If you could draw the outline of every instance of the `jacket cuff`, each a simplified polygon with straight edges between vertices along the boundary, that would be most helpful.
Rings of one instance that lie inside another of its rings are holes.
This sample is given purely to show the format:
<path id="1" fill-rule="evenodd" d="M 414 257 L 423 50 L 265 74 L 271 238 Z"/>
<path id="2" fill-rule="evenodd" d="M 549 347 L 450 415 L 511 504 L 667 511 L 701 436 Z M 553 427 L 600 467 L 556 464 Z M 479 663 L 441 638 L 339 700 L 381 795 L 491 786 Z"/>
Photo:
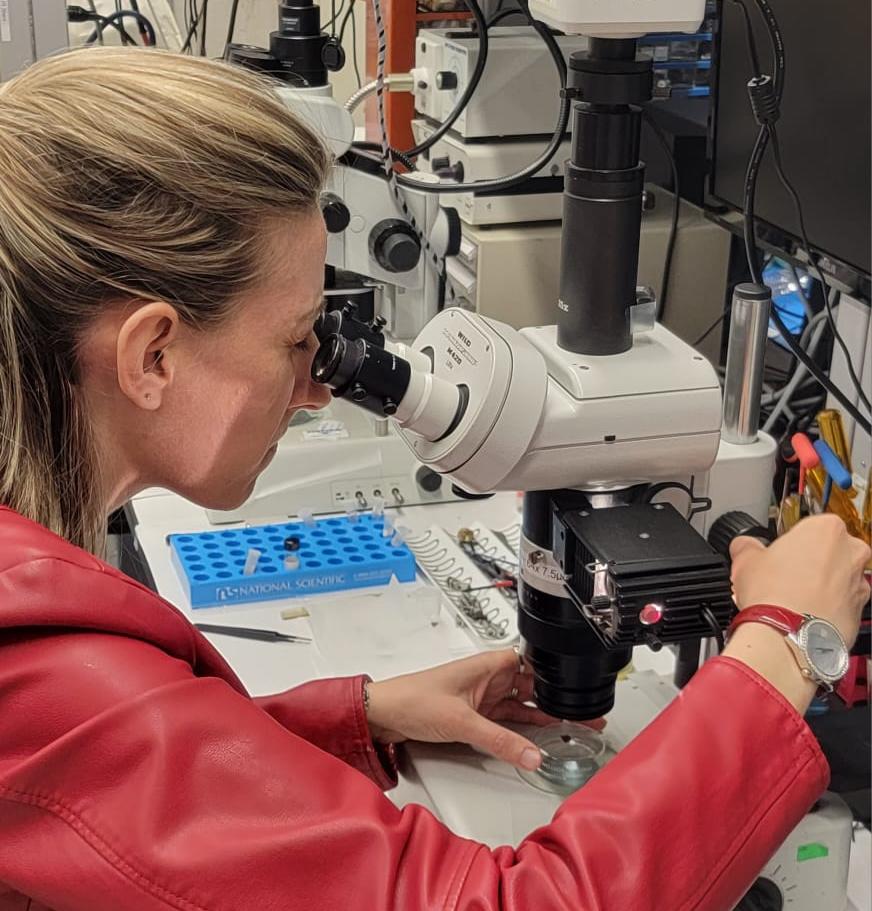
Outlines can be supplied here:
<path id="1" fill-rule="evenodd" d="M 368 777 L 383 790 L 389 790 L 397 784 L 397 767 L 394 749 L 375 744 L 370 733 L 363 701 L 364 685 L 371 679 L 363 675 L 353 677 L 316 680 L 273 696 L 263 697 L 254 700 L 260 707 L 291 732 L 342 760 Z"/>

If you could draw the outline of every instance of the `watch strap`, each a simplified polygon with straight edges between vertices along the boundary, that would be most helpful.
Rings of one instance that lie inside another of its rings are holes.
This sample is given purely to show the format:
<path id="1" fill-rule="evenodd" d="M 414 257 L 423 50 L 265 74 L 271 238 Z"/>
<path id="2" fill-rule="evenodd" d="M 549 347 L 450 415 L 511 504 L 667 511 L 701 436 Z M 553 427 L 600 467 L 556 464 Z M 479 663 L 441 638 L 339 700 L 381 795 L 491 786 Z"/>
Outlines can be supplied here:
<path id="1" fill-rule="evenodd" d="M 796 634 L 806 620 L 805 616 L 794 611 L 774 605 L 761 604 L 748 607 L 740 612 L 733 620 L 728 630 L 728 637 L 735 632 L 736 628 L 744 623 L 753 622 L 763 623 L 775 629 L 785 635 Z"/>

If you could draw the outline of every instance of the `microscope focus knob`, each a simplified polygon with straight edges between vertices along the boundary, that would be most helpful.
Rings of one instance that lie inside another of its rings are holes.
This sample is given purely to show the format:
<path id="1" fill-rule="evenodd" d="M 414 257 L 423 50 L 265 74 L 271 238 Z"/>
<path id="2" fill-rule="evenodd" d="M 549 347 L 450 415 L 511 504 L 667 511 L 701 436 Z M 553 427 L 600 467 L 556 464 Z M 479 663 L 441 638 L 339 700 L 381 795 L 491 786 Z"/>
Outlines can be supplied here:
<path id="1" fill-rule="evenodd" d="M 441 91 L 454 90 L 458 87 L 458 78 L 456 73 L 451 71 L 440 71 L 436 73 L 435 82 L 436 88 Z"/>
<path id="2" fill-rule="evenodd" d="M 342 199 L 333 193 L 324 193 L 321 198 L 321 210 L 328 233 L 335 234 L 345 231 L 350 223 L 350 211 Z"/>
<path id="3" fill-rule="evenodd" d="M 440 490 L 443 482 L 442 476 L 426 466 L 421 466 L 417 471 L 415 477 L 416 482 L 419 487 L 426 492 L 431 493 L 435 493 Z"/>
<path id="4" fill-rule="evenodd" d="M 376 225 L 371 232 L 369 240 L 370 253 L 381 268 L 390 273 L 398 273 L 409 272 L 418 265 L 421 254 L 421 243 L 416 233 L 408 223 L 399 219 L 386 219 Z"/>
<path id="5" fill-rule="evenodd" d="M 771 533 L 749 514 L 739 511 L 732 511 L 723 514 L 713 524 L 708 534 L 708 543 L 721 555 L 730 561 L 730 546 L 733 540 L 740 536 L 749 536 L 759 539 L 765 544 L 770 544 L 773 538 Z"/>
<path id="6" fill-rule="evenodd" d="M 365 387 L 360 384 L 357 384 L 352 387 L 350 394 L 351 399 L 356 402 L 362 402 L 368 398 L 368 392 Z"/>

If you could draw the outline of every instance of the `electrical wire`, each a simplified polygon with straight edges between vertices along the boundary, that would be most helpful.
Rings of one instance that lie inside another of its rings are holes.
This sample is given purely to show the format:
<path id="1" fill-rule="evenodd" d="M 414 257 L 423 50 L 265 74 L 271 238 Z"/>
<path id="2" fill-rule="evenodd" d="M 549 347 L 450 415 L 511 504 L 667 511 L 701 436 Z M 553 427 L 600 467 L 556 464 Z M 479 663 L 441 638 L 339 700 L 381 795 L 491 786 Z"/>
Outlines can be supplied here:
<path id="1" fill-rule="evenodd" d="M 773 127 L 770 138 L 777 175 L 792 201 L 800 229 L 804 250 L 810 267 L 814 269 L 816 276 L 822 287 L 825 307 L 833 336 L 844 355 L 848 373 L 860 399 L 868 410 L 872 411 L 872 406 L 862 387 L 861 382 L 854 369 L 850 353 L 833 317 L 829 289 L 823 273 L 815 262 L 809 242 L 800 199 L 794 187 L 785 173 L 777 133 Z"/>
<path id="2" fill-rule="evenodd" d="M 477 0 L 465 0 L 467 6 L 472 14 L 478 28 L 478 54 L 474 68 L 465 89 L 447 118 L 424 140 L 410 149 L 404 150 L 405 155 L 412 158 L 417 157 L 434 146 L 451 128 L 466 108 L 472 96 L 477 89 L 485 69 L 489 51 L 488 24 Z"/>
<path id="3" fill-rule="evenodd" d="M 202 28 L 199 39 L 199 55 L 205 57 L 206 55 L 207 27 L 207 13 L 209 0 L 203 0 L 200 24 Z"/>
<path id="4" fill-rule="evenodd" d="M 558 120 L 554 133 L 546 148 L 538 158 L 519 171 L 501 178 L 477 180 L 466 183 L 455 183 L 451 182 L 429 183 L 418 181 L 406 175 L 396 175 L 397 182 L 401 186 L 435 194 L 475 192 L 495 193 L 508 189 L 524 182 L 545 167 L 554 157 L 564 140 L 569 121 L 572 103 L 566 92 L 562 91 Z M 530 24 L 540 35 L 548 48 L 560 77 L 561 91 L 566 89 L 567 67 L 562 52 L 553 35 L 547 26 L 535 19 L 530 12 L 528 0 L 519 0 L 523 11 Z"/>
<path id="5" fill-rule="evenodd" d="M 703 606 L 701 612 L 703 617 L 710 629 L 713 638 L 715 639 L 719 653 L 723 652 L 725 645 L 724 634 L 717 619 L 708 606 Z"/>
<path id="6" fill-rule="evenodd" d="M 229 52 L 230 45 L 233 43 L 233 39 L 237 17 L 239 4 L 239 0 L 232 0 L 228 23 L 228 28 L 223 57 L 227 59 Z"/>
<path id="7" fill-rule="evenodd" d="M 762 120 L 746 173 L 744 206 L 745 210 L 745 245 L 749 269 L 754 283 L 763 285 L 762 275 L 756 255 L 754 221 L 754 206 L 759 168 L 768 145 L 773 136 L 777 145 L 775 122 L 783 93 L 786 67 L 784 42 L 777 20 L 767 0 L 754 0 L 764 19 L 775 63 L 775 72 L 772 88 L 772 99 L 775 115 Z M 806 368 L 811 375 L 835 398 L 865 432 L 872 433 L 872 424 L 850 400 L 809 357 L 786 327 L 776 309 L 772 308 L 770 318 L 794 355 Z M 759 65 L 759 58 L 750 25 L 750 17 L 746 17 L 749 46 L 752 50 L 752 65 Z M 751 91 L 766 85 L 761 72 L 755 72 L 754 79 L 748 84 Z M 732 0 L 743 7 L 745 0 Z"/>
<path id="8" fill-rule="evenodd" d="M 665 153 L 672 172 L 672 191 L 673 195 L 672 216 L 657 307 L 656 320 L 660 321 L 665 310 L 671 276 L 671 271 L 679 224 L 680 210 L 679 178 L 676 160 L 672 149 L 661 127 L 656 122 L 646 107 L 642 109 L 643 117 L 650 127 Z"/>
<path id="9" fill-rule="evenodd" d="M 202 21 L 205 26 L 205 16 L 208 0 L 204 0 L 203 7 L 199 10 L 192 1 L 192 19 L 184 42 L 181 48 L 181 53 L 190 53 L 192 49 L 192 40 L 199 30 Z"/>
<path id="10" fill-rule="evenodd" d="M 115 12 L 106 17 L 101 17 L 102 21 L 98 21 L 96 29 L 87 40 L 86 43 L 90 44 L 98 40 L 99 33 L 109 25 L 117 28 L 122 35 L 122 39 L 133 44 L 137 43 L 123 29 L 122 23 L 124 18 L 134 18 L 139 26 L 145 44 L 152 47 L 156 46 L 156 34 L 152 23 L 141 13 L 132 9 Z"/>
<path id="11" fill-rule="evenodd" d="M 352 56 L 352 61 L 358 90 L 362 89 L 362 79 L 357 56 L 357 24 L 354 0 L 352 0 L 351 9 Z"/>
<path id="12" fill-rule="evenodd" d="M 95 25 L 95 29 L 85 41 L 86 46 L 92 44 L 96 41 L 101 44 L 105 43 L 103 33 L 107 27 L 113 27 L 118 32 L 123 46 L 136 46 L 137 43 L 124 28 L 120 20 L 110 21 L 110 17 L 104 17 L 99 15 L 93 19 Z M 112 17 L 117 16 L 117 13 L 111 13 Z"/>

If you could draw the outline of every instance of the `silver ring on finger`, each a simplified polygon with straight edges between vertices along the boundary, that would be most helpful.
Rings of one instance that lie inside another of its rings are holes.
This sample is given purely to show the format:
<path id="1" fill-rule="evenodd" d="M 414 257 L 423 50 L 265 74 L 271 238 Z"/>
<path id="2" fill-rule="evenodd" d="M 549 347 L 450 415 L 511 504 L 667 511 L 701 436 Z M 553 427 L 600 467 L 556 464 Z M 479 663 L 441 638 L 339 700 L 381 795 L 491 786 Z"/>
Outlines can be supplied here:
<path id="1" fill-rule="evenodd" d="M 513 701 L 518 699 L 519 694 L 519 690 L 517 686 L 513 686 L 508 698 Z"/>

